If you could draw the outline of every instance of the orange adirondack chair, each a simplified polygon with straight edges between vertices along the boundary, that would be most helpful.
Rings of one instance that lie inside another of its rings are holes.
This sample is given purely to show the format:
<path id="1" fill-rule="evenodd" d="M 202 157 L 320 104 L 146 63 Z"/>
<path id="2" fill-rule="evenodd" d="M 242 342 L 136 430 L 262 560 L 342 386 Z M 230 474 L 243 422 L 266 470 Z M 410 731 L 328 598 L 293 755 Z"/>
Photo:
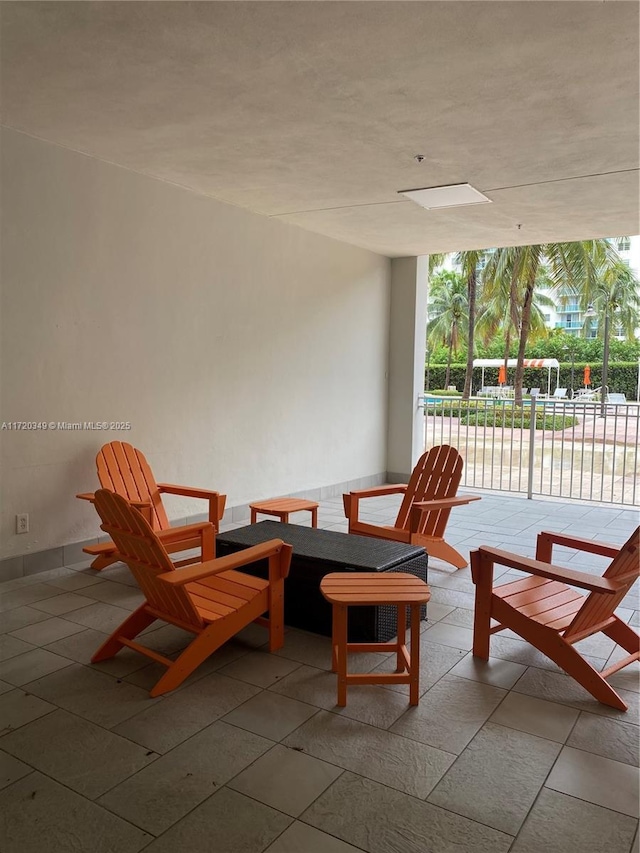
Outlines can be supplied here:
<path id="1" fill-rule="evenodd" d="M 170 553 L 201 547 L 201 560 L 213 559 L 215 552 L 204 533 L 212 523 L 216 534 L 224 511 L 226 496 L 210 490 L 186 487 L 165 483 L 157 483 L 143 453 L 128 443 L 115 441 L 103 446 L 96 457 L 97 471 L 101 486 L 123 496 L 144 513 L 155 531 L 159 533 L 166 549 Z M 209 500 L 209 522 L 178 527 L 171 527 L 161 499 L 163 493 Z M 113 543 L 108 542 L 83 548 L 84 552 L 96 557 L 90 568 L 100 570 L 121 559 Z M 94 493 L 77 494 L 78 498 L 94 502 Z M 195 558 L 183 561 L 177 565 L 188 565 L 199 560 Z"/>
<path id="2" fill-rule="evenodd" d="M 640 574 L 639 550 L 640 546 L 640 526 L 621 548 L 614 546 L 552 532 L 543 532 L 538 535 L 535 561 L 483 545 L 471 554 L 472 575 L 476 590 L 473 655 L 485 660 L 489 657 L 490 635 L 509 627 L 550 658 L 602 703 L 621 710 L 627 710 L 627 705 L 606 680 L 608 676 L 640 658 L 640 635 L 613 613 Z M 628 652 L 628 656 L 601 672 L 593 668 L 572 644 L 601 631 Z M 551 564 L 553 544 L 613 558 L 602 578 L 578 571 L 556 567 Z M 532 575 L 497 587 L 493 588 L 493 566 L 497 563 Z M 587 590 L 591 593 L 585 596 L 571 589 L 569 585 Z M 500 623 L 491 629 L 491 619 Z"/>
<path id="3" fill-rule="evenodd" d="M 161 539 L 141 513 L 120 495 L 103 489 L 95 493 L 95 506 L 103 522 L 101 528 L 111 536 L 123 560 L 127 563 L 146 599 L 116 630 L 91 658 L 94 663 L 113 657 L 124 645 L 168 667 L 167 671 L 150 691 L 153 698 L 176 688 L 211 654 L 241 629 L 253 621 L 268 625 L 270 652 L 282 648 L 284 641 L 284 580 L 288 574 L 292 548 L 277 538 L 231 555 L 176 570 Z M 158 618 L 195 634 L 195 638 L 175 661 L 145 647 L 133 639 Z M 269 580 L 264 580 L 236 570 L 262 559 L 269 560 Z M 213 536 L 213 523 L 208 523 L 209 534 Z M 267 610 L 269 619 L 260 618 Z"/>
<path id="4" fill-rule="evenodd" d="M 430 556 L 439 558 L 460 569 L 469 565 L 461 554 L 443 539 L 451 508 L 479 500 L 480 496 L 456 495 L 462 475 L 463 461 L 457 450 L 447 445 L 433 447 L 419 458 L 408 484 L 387 485 L 354 491 L 343 495 L 345 514 L 349 521 L 349 533 L 388 539 L 423 546 Z M 359 501 L 365 498 L 401 493 L 405 495 L 393 526 L 377 525 L 359 520 Z"/>

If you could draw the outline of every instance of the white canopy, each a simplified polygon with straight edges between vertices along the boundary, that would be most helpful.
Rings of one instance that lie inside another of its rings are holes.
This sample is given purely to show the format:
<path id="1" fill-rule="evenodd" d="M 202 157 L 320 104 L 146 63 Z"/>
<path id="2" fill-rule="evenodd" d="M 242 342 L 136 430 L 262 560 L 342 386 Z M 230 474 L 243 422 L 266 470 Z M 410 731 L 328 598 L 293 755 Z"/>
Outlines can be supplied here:
<path id="1" fill-rule="evenodd" d="M 557 385 L 559 382 L 559 369 L 560 365 L 557 359 L 547 358 L 549 359 L 524 359 L 524 368 L 536 368 L 547 369 L 548 373 L 547 388 L 547 393 L 550 394 L 551 372 L 552 368 L 556 370 L 556 377 Z M 473 364 L 473 368 L 479 367 L 482 371 L 482 387 L 484 387 L 484 372 L 487 367 L 499 367 L 504 365 L 504 359 L 474 359 Z M 507 368 L 515 368 L 517 365 L 517 359 L 507 359 Z"/>

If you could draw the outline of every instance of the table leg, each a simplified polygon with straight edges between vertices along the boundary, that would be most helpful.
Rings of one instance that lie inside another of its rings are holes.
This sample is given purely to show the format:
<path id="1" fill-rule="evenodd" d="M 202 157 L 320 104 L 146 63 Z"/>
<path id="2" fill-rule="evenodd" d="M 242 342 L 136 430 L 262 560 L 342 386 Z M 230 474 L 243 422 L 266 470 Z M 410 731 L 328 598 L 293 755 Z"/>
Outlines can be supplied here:
<path id="1" fill-rule="evenodd" d="M 338 622 L 339 618 L 337 612 L 337 605 L 332 605 L 332 672 L 338 673 L 338 651 L 337 647 L 338 643 Z"/>
<path id="2" fill-rule="evenodd" d="M 281 522 L 286 523 L 290 522 L 289 521 L 289 513 L 287 512 L 281 512 L 280 515 L 279 513 Z"/>
<path id="3" fill-rule="evenodd" d="M 251 524 L 255 524 L 257 519 L 257 512 L 256 510 L 252 508 L 251 511 Z"/>
<path id="4" fill-rule="evenodd" d="M 338 674 L 337 697 L 337 705 L 340 707 L 345 707 L 347 703 L 347 685 L 346 681 L 347 671 L 347 626 L 348 622 L 347 615 L 348 609 L 346 605 L 336 605 L 337 637 L 337 670 Z"/>
<path id="5" fill-rule="evenodd" d="M 396 672 L 400 673 L 405 671 L 405 663 L 401 651 L 402 645 L 406 644 L 406 605 L 397 605 L 397 657 Z"/>
<path id="6" fill-rule="evenodd" d="M 318 513 L 317 507 L 311 509 L 311 514 L 312 526 L 313 528 L 317 528 L 317 511 Z"/>
<path id="7" fill-rule="evenodd" d="M 420 604 L 410 604 L 411 613 L 411 617 L 410 635 L 411 639 L 410 660 L 410 705 L 418 705 L 419 701 L 419 674 L 420 652 Z"/>

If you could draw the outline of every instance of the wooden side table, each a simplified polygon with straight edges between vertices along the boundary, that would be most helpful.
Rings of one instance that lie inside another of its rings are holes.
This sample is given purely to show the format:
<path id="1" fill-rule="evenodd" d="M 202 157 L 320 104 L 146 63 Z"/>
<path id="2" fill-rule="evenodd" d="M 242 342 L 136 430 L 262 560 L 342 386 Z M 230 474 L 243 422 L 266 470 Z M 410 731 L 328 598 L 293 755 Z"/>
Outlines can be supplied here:
<path id="1" fill-rule="evenodd" d="M 311 520 L 313 528 L 317 528 L 317 512 L 319 503 L 303 499 L 289 498 L 276 498 L 267 500 L 255 502 L 250 504 L 251 514 L 251 524 L 255 524 L 258 513 L 275 516 L 279 518 L 281 522 L 288 523 L 290 513 L 307 510 L 311 512 Z"/>
<path id="2" fill-rule="evenodd" d="M 391 683 L 410 684 L 410 705 L 418 705 L 419 699 L 420 609 L 430 598 L 429 587 L 420 579 L 407 573 L 387 573 L 354 572 L 327 574 L 320 583 L 320 591 L 333 608 L 332 656 L 332 671 L 337 672 L 337 705 L 341 707 L 347 706 L 347 684 L 382 684 Z M 398 632 L 396 643 L 348 643 L 348 606 L 396 605 L 398 610 L 397 622 Z M 382 673 L 348 674 L 347 669 L 347 658 L 349 653 L 395 651 L 397 655 L 397 668 L 395 673 Z M 406 645 L 406 607 L 410 607 L 410 651 Z"/>

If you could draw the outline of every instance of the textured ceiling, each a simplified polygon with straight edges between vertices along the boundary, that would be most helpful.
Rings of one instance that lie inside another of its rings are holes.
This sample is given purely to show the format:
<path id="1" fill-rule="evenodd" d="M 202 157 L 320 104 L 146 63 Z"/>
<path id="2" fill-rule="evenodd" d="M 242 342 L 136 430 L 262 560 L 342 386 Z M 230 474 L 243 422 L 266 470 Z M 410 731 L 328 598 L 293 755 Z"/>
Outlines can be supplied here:
<path id="1" fill-rule="evenodd" d="M 185 187 L 229 203 L 391 256 L 639 232 L 639 5 L 633 2 L 417 2 L 2 2 L 2 121 L 14 129 Z M 491 205 L 428 212 L 397 195 L 397 190 L 467 181 L 492 199 Z M 426 157 L 420 166 L 414 162 L 415 153 Z"/>

